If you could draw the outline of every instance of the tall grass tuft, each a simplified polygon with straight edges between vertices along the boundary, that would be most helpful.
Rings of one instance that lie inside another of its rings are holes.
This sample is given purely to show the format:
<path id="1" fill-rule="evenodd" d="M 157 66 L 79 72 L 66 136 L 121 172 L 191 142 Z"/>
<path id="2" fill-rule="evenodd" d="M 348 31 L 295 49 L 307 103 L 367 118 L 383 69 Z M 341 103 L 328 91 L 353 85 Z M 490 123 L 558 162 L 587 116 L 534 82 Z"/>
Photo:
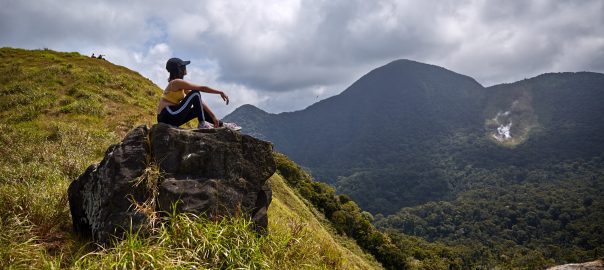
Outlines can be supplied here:
<path id="1" fill-rule="evenodd" d="M 263 254 L 261 247 L 265 242 L 270 241 L 265 237 L 260 237 L 254 232 L 251 222 L 243 218 L 223 219 L 219 221 L 211 221 L 202 217 L 189 214 L 172 214 L 161 223 L 154 234 L 146 237 L 136 231 L 131 231 L 126 234 L 125 240 L 116 242 L 112 248 L 102 248 L 98 251 L 88 253 L 75 262 L 76 268 L 89 269 L 117 269 L 170 269 L 175 268 L 184 269 L 253 269 L 268 268 L 267 256 Z"/>
<path id="2" fill-rule="evenodd" d="M 215 221 L 191 214 L 172 214 L 160 222 L 154 234 L 148 236 L 136 231 L 128 231 L 124 240 L 114 242 L 113 246 L 88 253 L 76 260 L 73 266 L 79 269 L 339 269 L 343 268 L 341 254 L 334 249 L 323 249 L 323 243 L 316 242 L 311 231 L 306 228 L 306 224 L 292 219 L 288 224 L 284 224 L 288 229 L 280 229 L 273 233 L 261 236 L 254 231 L 251 221 L 240 217 L 228 218 Z"/>
<path id="3" fill-rule="evenodd" d="M 149 222 L 148 227 L 154 229 L 159 218 L 157 211 L 156 213 L 157 197 L 159 192 L 158 185 L 164 176 L 160 169 L 158 165 L 154 163 L 150 163 L 146 168 L 140 177 L 134 180 L 134 186 L 144 185 L 150 196 L 143 202 L 138 202 L 133 198 L 129 198 L 132 205 L 137 212 L 144 214 L 147 218 Z"/>
<path id="4" fill-rule="evenodd" d="M 0 247 L 0 269 L 31 269 L 52 268 L 53 264 L 52 260 L 47 255 L 45 249 L 38 241 L 31 231 L 35 228 L 25 215 L 17 215 L 6 218 L 0 218 Z"/>

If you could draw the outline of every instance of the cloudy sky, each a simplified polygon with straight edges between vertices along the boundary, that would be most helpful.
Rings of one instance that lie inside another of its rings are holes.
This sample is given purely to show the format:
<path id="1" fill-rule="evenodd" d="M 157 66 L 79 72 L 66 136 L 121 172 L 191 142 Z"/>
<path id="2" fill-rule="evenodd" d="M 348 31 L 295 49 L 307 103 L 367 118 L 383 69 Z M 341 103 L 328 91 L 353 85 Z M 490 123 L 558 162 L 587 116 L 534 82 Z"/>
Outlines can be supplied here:
<path id="1" fill-rule="evenodd" d="M 163 88 L 167 84 L 166 59 L 176 56 L 190 61 L 188 80 L 223 90 L 231 97 L 232 103 L 226 107 L 217 96 L 205 96 L 218 115 L 225 115 L 240 105 L 250 103 L 272 113 L 302 109 L 317 101 L 339 93 L 367 72 L 396 59 L 404 58 L 437 65 L 472 77 L 486 86 L 529 78 L 545 72 L 584 71 L 604 72 L 604 0 L 557 1 L 517 0 L 503 1 L 453 0 L 449 1 L 359 0 L 265 0 L 261 1 L 193 0 L 167 1 L 160 0 L 120 1 L 101 0 L 93 1 L 55 0 L 24 1 L 20 0 L 0 0 L 0 47 L 16 47 L 34 49 L 46 48 L 62 51 L 76 51 L 86 55 L 103 53 L 110 61 L 137 71 Z"/>

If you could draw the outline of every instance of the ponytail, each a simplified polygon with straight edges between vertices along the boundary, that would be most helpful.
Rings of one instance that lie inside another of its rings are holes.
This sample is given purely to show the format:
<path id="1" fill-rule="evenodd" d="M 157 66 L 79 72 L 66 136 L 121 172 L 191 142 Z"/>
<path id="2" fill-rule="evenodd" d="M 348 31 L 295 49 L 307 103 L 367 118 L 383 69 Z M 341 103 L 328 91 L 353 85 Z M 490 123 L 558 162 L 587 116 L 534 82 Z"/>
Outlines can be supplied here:
<path id="1" fill-rule="evenodd" d="M 179 77 L 177 73 L 172 73 L 171 71 L 168 81 L 169 82 L 175 79 L 178 79 Z"/>
<path id="2" fill-rule="evenodd" d="M 186 68 L 186 66 L 182 66 L 178 68 L 178 72 L 170 72 L 170 75 L 168 81 L 169 82 L 175 79 L 183 79 L 185 74 Z"/>

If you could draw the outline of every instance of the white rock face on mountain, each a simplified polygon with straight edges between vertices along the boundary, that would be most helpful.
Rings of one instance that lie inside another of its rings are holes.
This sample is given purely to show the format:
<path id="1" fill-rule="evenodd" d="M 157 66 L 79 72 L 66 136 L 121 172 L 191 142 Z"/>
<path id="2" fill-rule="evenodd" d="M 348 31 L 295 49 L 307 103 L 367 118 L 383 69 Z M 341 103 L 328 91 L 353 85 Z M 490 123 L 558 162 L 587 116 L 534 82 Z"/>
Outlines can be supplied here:
<path id="1" fill-rule="evenodd" d="M 604 270 L 604 261 L 602 260 L 597 260 L 595 261 L 583 263 L 574 263 L 556 266 L 548 268 L 546 269 L 549 270 Z"/>

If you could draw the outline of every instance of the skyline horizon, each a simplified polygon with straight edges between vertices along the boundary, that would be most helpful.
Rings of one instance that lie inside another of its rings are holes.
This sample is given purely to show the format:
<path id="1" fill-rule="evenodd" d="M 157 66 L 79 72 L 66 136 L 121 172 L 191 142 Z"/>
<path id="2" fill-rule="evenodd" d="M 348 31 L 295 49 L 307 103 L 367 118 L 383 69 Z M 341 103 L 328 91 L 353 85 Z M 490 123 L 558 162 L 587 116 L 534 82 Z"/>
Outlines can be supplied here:
<path id="1" fill-rule="evenodd" d="M 48 48 L 59 51 L 76 51 L 83 55 L 102 54 L 110 61 L 137 71 L 162 88 L 167 84 L 166 60 L 174 56 L 191 61 L 188 78 L 193 82 L 224 90 L 231 98 L 232 105 L 224 106 L 219 98 L 207 97 L 208 104 L 219 114 L 225 115 L 241 104 L 251 104 L 270 112 L 295 111 L 342 92 L 357 79 L 371 70 L 397 59 L 408 59 L 440 66 L 470 76 L 484 86 L 508 83 L 549 72 L 604 71 L 604 2 L 596 0 L 576 1 L 519 1 L 507 2 L 470 0 L 466 1 L 426 1 L 422 2 L 390 0 L 375 2 L 356 1 L 284 0 L 257 1 L 185 0 L 175 4 L 158 1 L 136 1 L 124 2 L 105 0 L 90 3 L 72 0 L 63 1 L 51 0 L 36 2 L 1 0 L 3 7 L 0 11 L 0 47 L 13 47 L 31 49 Z"/>

